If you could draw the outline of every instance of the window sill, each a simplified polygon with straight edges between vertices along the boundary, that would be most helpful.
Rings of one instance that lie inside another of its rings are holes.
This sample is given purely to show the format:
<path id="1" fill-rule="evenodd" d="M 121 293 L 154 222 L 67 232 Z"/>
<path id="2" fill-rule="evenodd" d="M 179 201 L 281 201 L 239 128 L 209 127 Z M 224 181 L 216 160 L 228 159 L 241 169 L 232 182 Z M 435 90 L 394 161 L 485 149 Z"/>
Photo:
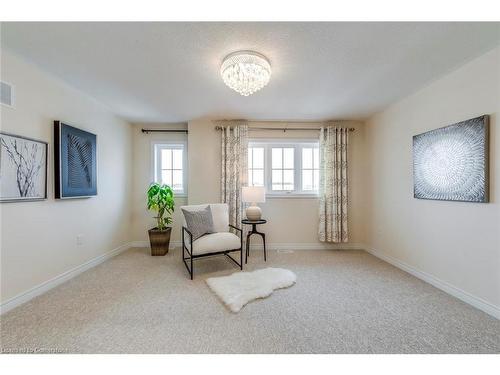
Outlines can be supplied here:
<path id="1" fill-rule="evenodd" d="M 313 194 L 266 194 L 266 200 L 269 199 L 269 200 L 276 199 L 319 199 L 319 195 Z"/>

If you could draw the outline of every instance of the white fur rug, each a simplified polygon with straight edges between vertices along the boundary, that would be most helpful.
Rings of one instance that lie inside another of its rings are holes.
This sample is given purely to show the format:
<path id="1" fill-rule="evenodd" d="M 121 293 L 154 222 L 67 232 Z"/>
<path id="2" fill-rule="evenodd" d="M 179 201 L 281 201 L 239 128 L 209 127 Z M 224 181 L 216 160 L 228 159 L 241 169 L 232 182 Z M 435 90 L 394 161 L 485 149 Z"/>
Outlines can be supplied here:
<path id="1" fill-rule="evenodd" d="M 228 307 L 231 311 L 236 312 L 240 311 L 243 306 L 254 299 L 267 297 L 272 294 L 273 290 L 288 287 L 292 285 L 296 282 L 296 275 L 291 271 L 279 268 L 266 268 L 249 272 L 236 272 L 229 276 L 209 278 L 206 281 L 208 285 L 215 293 Z"/>

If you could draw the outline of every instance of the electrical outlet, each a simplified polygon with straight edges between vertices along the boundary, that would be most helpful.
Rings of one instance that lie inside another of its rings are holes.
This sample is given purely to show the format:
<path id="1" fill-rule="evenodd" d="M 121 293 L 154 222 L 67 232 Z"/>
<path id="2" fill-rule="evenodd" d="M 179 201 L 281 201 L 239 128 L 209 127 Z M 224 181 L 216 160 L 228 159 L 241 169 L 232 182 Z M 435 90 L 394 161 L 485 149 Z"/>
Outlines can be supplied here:
<path id="1" fill-rule="evenodd" d="M 84 243 L 84 238 L 83 234 L 78 234 L 76 238 L 76 242 L 77 246 L 82 246 Z"/>

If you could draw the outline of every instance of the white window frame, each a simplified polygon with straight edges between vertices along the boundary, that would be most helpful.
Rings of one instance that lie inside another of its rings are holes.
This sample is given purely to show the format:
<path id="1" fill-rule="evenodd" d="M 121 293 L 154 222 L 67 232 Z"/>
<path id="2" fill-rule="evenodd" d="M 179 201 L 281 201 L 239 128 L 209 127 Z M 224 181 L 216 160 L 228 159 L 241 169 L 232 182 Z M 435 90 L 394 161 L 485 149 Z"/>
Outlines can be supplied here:
<path id="1" fill-rule="evenodd" d="M 297 167 L 297 148 L 293 145 L 285 145 L 279 144 L 281 145 L 270 145 L 268 152 L 270 156 L 270 165 L 269 163 L 270 171 L 270 180 L 265 182 L 269 182 L 269 192 L 272 194 L 289 194 L 295 192 L 296 179 L 297 175 L 296 171 Z M 273 190 L 273 185 L 272 176 L 274 170 L 281 171 L 281 185 L 283 188 L 285 184 L 284 179 L 285 171 L 293 171 L 293 182 L 294 190 L 287 190 L 283 189 L 277 190 Z M 281 150 L 281 168 L 273 168 L 272 161 L 272 150 L 276 148 Z M 285 168 L 285 157 L 284 149 L 292 149 L 294 158 L 293 168 Z"/>
<path id="2" fill-rule="evenodd" d="M 320 162 L 319 145 L 318 141 L 318 145 L 312 144 L 302 144 L 300 147 L 300 154 L 301 152 L 300 161 L 301 159 L 300 171 L 299 171 L 301 179 L 300 183 L 301 183 L 300 189 L 305 193 L 310 193 L 318 195 L 319 190 L 319 178 L 318 181 L 318 185 L 316 190 L 303 190 L 303 172 L 306 170 L 311 171 L 312 174 L 313 184 L 314 187 L 314 172 L 318 170 L 318 178 L 319 176 L 320 170 L 319 166 Z M 312 168 L 306 168 L 302 165 L 303 159 L 303 150 L 306 148 L 312 148 Z M 318 149 L 318 161 L 317 168 L 315 168 L 314 159 L 314 149 Z"/>
<path id="3" fill-rule="evenodd" d="M 248 175 L 247 177 L 249 186 L 250 184 L 250 171 L 252 171 L 252 177 L 251 179 L 253 184 L 254 176 L 253 172 L 262 170 L 264 177 L 263 184 L 264 182 L 264 187 L 266 186 L 266 182 L 265 173 L 266 167 L 265 162 L 266 164 L 266 159 L 265 155 L 266 153 L 266 149 L 265 147 L 261 147 L 259 148 L 263 148 L 264 154 L 263 167 L 261 168 L 254 168 L 253 152 L 252 150 L 252 154 L 250 157 L 250 148 L 257 148 L 260 146 L 251 146 L 253 147 L 248 147 L 248 156 L 249 156 L 251 160 L 251 164 L 252 168 L 250 168 L 250 162 L 248 162 Z M 252 186 L 261 186 L 259 185 L 253 185 L 252 183 Z"/>
<path id="4" fill-rule="evenodd" d="M 250 140 L 249 138 L 248 147 L 264 147 L 264 183 L 266 190 L 266 197 L 271 198 L 316 198 L 320 195 L 318 191 L 302 191 L 302 148 L 307 147 L 319 148 L 319 139 L 261 139 L 255 138 Z M 294 190 L 286 191 L 272 191 L 272 163 L 271 156 L 273 147 L 285 148 L 290 147 L 294 148 Z"/>
<path id="5" fill-rule="evenodd" d="M 151 177 L 152 181 L 157 182 L 161 182 L 161 150 L 166 149 L 179 149 L 183 150 L 182 172 L 183 190 L 173 189 L 175 197 L 186 197 L 188 192 L 187 189 L 188 168 L 187 147 L 187 141 L 153 141 L 151 149 L 152 149 L 152 163 Z"/>

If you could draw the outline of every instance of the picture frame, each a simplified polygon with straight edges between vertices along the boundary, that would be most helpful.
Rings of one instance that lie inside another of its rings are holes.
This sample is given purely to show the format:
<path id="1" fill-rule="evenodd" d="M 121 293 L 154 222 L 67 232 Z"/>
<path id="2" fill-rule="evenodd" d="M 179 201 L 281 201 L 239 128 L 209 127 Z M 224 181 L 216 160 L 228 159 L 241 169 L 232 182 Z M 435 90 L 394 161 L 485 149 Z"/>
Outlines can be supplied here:
<path id="1" fill-rule="evenodd" d="M 48 158 L 49 146 L 48 142 L 5 132 L 0 132 L 0 203 L 8 202 L 39 201 L 47 199 Z"/>
<path id="2" fill-rule="evenodd" d="M 56 199 L 86 198 L 97 195 L 97 135 L 75 127 L 60 121 L 54 121 L 54 190 Z"/>
<path id="3" fill-rule="evenodd" d="M 423 199 L 480 203 L 489 203 L 489 115 L 483 115 L 477 117 L 420 134 L 413 137 L 413 156 L 414 198 Z"/>

